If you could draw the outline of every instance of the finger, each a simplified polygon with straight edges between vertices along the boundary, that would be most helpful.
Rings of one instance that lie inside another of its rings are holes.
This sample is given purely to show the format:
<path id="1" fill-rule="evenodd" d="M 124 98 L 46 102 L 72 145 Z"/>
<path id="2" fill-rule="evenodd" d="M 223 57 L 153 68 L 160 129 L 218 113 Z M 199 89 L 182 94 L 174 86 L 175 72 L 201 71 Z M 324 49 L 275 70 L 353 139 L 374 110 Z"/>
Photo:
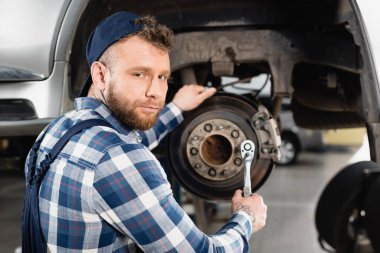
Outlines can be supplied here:
<path id="1" fill-rule="evenodd" d="M 213 88 L 208 88 L 203 91 L 203 92 L 199 94 L 199 98 L 201 98 L 203 100 L 208 99 L 206 98 L 210 97 L 215 94 L 216 90 L 216 89 L 212 87 Z"/>
<path id="2" fill-rule="evenodd" d="M 264 204 L 262 196 L 256 193 L 253 193 L 251 196 L 251 197 L 261 200 L 262 204 Z"/>
<path id="3" fill-rule="evenodd" d="M 200 85 L 195 85 L 195 88 L 196 92 L 201 93 L 205 91 L 205 87 Z"/>
<path id="4" fill-rule="evenodd" d="M 205 87 L 201 85 L 195 84 L 187 84 L 182 87 L 185 87 L 189 90 L 187 91 L 191 91 L 197 93 L 202 93 L 205 89 Z"/>
<path id="5" fill-rule="evenodd" d="M 206 92 L 210 94 L 210 92 L 212 96 L 215 92 L 216 94 L 217 89 L 213 87 L 205 87 L 204 90 L 204 92 Z"/>
<path id="6" fill-rule="evenodd" d="M 237 189 L 235 192 L 233 197 L 242 197 L 243 191 L 241 189 Z"/>
<path id="7" fill-rule="evenodd" d="M 264 202 L 263 197 L 262 199 L 261 195 L 253 193 L 250 197 L 249 195 L 250 200 L 254 202 L 256 207 L 254 207 L 259 209 L 257 210 L 261 210 L 265 212 L 266 212 L 267 208 L 266 204 Z"/>

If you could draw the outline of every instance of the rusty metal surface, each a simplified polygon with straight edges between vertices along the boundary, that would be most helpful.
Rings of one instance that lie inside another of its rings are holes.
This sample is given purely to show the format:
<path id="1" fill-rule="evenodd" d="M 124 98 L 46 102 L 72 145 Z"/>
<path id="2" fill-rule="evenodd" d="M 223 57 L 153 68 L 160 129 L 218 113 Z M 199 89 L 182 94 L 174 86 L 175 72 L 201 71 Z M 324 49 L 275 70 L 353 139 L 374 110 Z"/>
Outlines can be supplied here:
<path id="1" fill-rule="evenodd" d="M 246 139 L 246 136 L 239 126 L 228 120 L 222 119 L 211 119 L 202 122 L 191 131 L 186 147 L 186 153 L 190 164 L 196 173 L 205 178 L 210 180 L 219 181 L 232 178 L 242 171 L 242 158 L 238 150 L 240 143 Z"/>
<path id="2" fill-rule="evenodd" d="M 252 190 L 257 191 L 267 179 L 274 167 L 273 158 L 266 150 L 261 148 L 274 141 L 269 133 L 264 134 L 265 123 L 255 128 L 251 118 L 258 112 L 258 106 L 252 101 L 245 100 L 240 96 L 230 94 L 220 93 L 204 102 L 200 107 L 193 111 L 186 113 L 184 122 L 171 134 L 169 142 L 169 156 L 173 171 L 180 183 L 192 193 L 206 199 L 229 199 L 237 188 L 243 188 L 243 168 L 242 159 L 239 150 L 240 143 L 245 139 L 251 139 L 257 147 L 256 153 L 251 168 Z"/>

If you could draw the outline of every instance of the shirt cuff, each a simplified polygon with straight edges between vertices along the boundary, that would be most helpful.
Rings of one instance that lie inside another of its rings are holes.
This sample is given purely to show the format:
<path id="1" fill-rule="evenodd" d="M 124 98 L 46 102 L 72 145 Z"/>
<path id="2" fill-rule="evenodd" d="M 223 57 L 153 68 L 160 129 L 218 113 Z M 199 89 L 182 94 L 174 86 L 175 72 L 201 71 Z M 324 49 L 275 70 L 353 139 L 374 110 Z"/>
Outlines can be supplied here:
<path id="1" fill-rule="evenodd" d="M 167 106 L 171 112 L 172 112 L 175 117 L 181 119 L 180 121 L 182 121 L 183 117 L 182 115 L 182 111 L 175 103 L 171 102 L 167 104 Z"/>
<path id="2" fill-rule="evenodd" d="M 243 235 L 244 235 L 247 240 L 248 241 L 252 234 L 252 219 L 249 214 L 242 210 L 240 210 L 238 211 L 233 213 L 232 217 L 231 217 L 230 221 L 235 222 L 240 225 L 235 228 L 237 230 Z"/>
<path id="3" fill-rule="evenodd" d="M 252 221 L 253 223 L 252 218 L 247 212 L 246 212 L 242 210 L 238 210 L 240 211 L 235 212 L 241 214 L 247 218 L 249 222 L 251 227 L 252 227 Z"/>

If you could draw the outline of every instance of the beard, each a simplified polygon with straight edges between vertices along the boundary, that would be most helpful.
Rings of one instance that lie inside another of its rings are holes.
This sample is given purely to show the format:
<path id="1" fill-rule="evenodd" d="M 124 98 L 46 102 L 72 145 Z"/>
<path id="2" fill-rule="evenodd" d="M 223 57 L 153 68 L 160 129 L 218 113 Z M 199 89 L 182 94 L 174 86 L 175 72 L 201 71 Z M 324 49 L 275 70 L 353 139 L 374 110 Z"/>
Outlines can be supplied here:
<path id="1" fill-rule="evenodd" d="M 157 120 L 159 114 L 163 107 L 163 102 L 158 102 L 152 99 L 146 101 L 136 100 L 133 103 L 129 100 L 121 101 L 117 95 L 112 85 L 106 97 L 106 101 L 107 105 L 112 112 L 119 121 L 126 126 L 132 129 L 137 130 L 147 130 L 153 127 Z M 142 106 L 152 106 L 159 107 L 158 113 L 138 113 L 138 108 Z"/>

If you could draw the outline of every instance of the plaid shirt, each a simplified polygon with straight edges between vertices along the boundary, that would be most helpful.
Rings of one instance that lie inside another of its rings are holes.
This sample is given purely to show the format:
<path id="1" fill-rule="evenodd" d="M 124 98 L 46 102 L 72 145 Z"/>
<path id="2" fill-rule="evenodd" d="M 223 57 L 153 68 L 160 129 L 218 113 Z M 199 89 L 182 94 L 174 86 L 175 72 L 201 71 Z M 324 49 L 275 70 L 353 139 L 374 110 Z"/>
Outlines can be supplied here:
<path id="1" fill-rule="evenodd" d="M 107 107 L 98 100 L 90 98 L 78 98 L 75 102 L 75 109 L 59 118 L 49 130 L 41 144 L 37 164 L 43 159 L 45 153 L 50 150 L 61 136 L 74 124 L 85 119 L 104 118 L 114 127 L 95 126 L 72 137 L 51 165 L 42 182 L 39 201 L 41 226 L 51 252 L 134 252 L 138 246 L 147 252 L 247 252 L 249 248 L 248 241 L 251 234 L 251 222 L 249 216 L 241 211 L 234 213 L 228 222 L 215 235 L 207 236 L 199 230 L 175 200 L 163 169 L 153 154 L 147 149 L 156 146 L 163 137 L 183 120 L 180 110 L 172 102 L 165 106 L 156 124 L 152 129 L 140 133 L 126 128 L 112 115 Z"/>

